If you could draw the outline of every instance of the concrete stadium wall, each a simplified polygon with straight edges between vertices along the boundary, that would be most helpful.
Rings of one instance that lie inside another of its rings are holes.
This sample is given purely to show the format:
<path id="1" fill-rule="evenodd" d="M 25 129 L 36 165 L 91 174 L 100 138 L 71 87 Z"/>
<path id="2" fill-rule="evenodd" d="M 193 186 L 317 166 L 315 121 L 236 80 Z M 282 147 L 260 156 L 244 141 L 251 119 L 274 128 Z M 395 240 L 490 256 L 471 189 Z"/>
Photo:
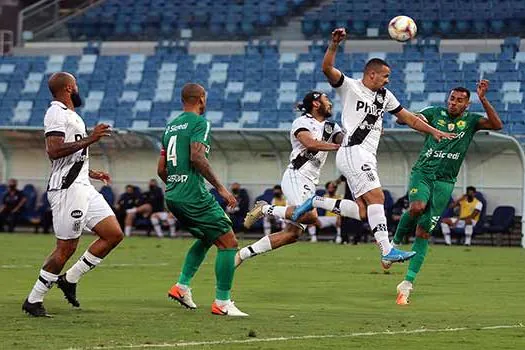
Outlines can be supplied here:
<path id="1" fill-rule="evenodd" d="M 513 149 L 490 155 L 472 150 L 467 154 L 466 165 L 462 168 L 454 194 L 459 195 L 463 193 L 466 186 L 473 185 L 485 194 L 488 202 L 488 214 L 492 212 L 497 205 L 513 205 L 521 214 L 522 186 L 523 173 L 519 156 Z M 226 183 L 238 182 L 248 190 L 252 200 L 266 189 L 281 182 L 281 173 L 288 164 L 289 153 L 284 151 L 279 153 L 281 164 L 280 168 L 275 153 L 239 151 L 226 151 L 226 156 L 220 152 L 212 151 L 211 161 L 218 175 Z M 157 151 L 151 148 L 119 149 L 109 150 L 104 154 L 95 150 L 91 153 L 90 160 L 92 168 L 108 170 L 113 177 L 113 187 L 116 193 L 120 194 L 128 183 L 135 184 L 145 188 L 149 178 L 156 178 Z M 50 166 L 42 144 L 42 146 L 16 147 L 9 150 L 9 168 L 5 177 L 13 177 L 19 179 L 20 187 L 28 183 L 33 183 L 41 194 L 45 189 Z M 383 151 L 378 154 L 379 173 L 384 188 L 390 190 L 395 200 L 406 192 L 410 169 L 417 156 L 417 152 Z M 332 153 L 327 160 L 320 182 L 320 188 L 327 182 L 340 176 L 335 164 L 335 158 Z M 6 160 L 0 157 L 0 170 L 5 164 Z M 408 161 L 408 167 L 405 167 L 405 156 Z M 6 178 L 0 178 L 0 182 L 5 183 Z M 101 186 L 100 182 L 96 184 L 97 188 Z"/>

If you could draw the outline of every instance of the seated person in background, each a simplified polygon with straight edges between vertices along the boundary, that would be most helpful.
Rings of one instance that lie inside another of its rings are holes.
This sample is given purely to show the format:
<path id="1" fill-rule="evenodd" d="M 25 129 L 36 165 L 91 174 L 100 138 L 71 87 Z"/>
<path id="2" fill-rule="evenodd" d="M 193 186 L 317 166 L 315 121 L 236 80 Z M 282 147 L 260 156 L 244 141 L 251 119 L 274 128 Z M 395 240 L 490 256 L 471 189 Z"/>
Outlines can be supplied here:
<path id="1" fill-rule="evenodd" d="M 406 193 L 403 197 L 399 198 L 393 206 L 392 209 L 392 213 L 390 223 L 390 232 L 396 232 L 397 227 L 404 212 L 406 212 L 409 208 L 409 204 L 408 193 Z M 409 238 L 407 234 L 405 237 L 405 243 L 407 243 Z"/>
<path id="2" fill-rule="evenodd" d="M 155 212 L 151 215 L 150 219 L 153 227 L 158 238 L 162 238 L 164 236 L 162 230 L 161 224 L 162 222 L 166 223 L 169 227 L 170 237 L 174 238 L 176 235 L 176 220 L 172 213 L 166 210 L 161 212 Z"/>
<path id="3" fill-rule="evenodd" d="M 164 211 L 164 196 L 162 190 L 155 179 L 151 179 L 149 183 L 149 191 L 143 193 L 139 202 L 137 206 L 126 210 L 125 227 L 125 235 L 129 237 L 131 233 L 133 222 L 137 214 L 142 214 L 142 217 L 149 218 L 152 213 L 156 212 L 160 212 Z"/>
<path id="4" fill-rule="evenodd" d="M 283 231 L 286 226 L 286 222 L 279 218 L 271 216 L 264 216 L 263 221 L 263 225 L 264 235 L 266 236 L 272 234 L 272 225 L 279 225 Z M 273 189 L 273 196 L 272 200 L 270 204 L 278 206 L 286 206 L 286 199 L 284 196 L 282 189 L 280 185 L 275 185 Z"/>
<path id="5" fill-rule="evenodd" d="M 342 243 L 341 230 L 341 217 L 333 212 L 327 211 L 324 216 L 318 216 L 317 221 L 315 224 L 308 227 L 308 231 L 311 237 L 311 242 L 317 242 L 317 236 L 316 234 L 317 228 L 321 229 L 329 227 L 336 227 L 336 234 L 335 243 L 339 244 Z M 328 182 L 325 186 L 326 192 L 323 197 L 328 198 L 339 199 L 343 199 L 343 196 L 336 194 L 337 190 L 337 186 L 335 182 Z"/>
<path id="6" fill-rule="evenodd" d="M 451 227 L 464 228 L 465 232 L 465 245 L 470 247 L 474 227 L 479 220 L 481 211 L 484 205 L 475 196 L 476 192 L 476 188 L 470 185 L 467 189 L 467 193 L 457 200 L 452 203 L 451 207 L 455 208 L 459 206 L 459 217 L 442 218 L 441 228 L 447 245 L 451 245 Z"/>
<path id="7" fill-rule="evenodd" d="M 126 185 L 126 191 L 120 195 L 119 199 L 115 207 L 115 213 L 118 221 L 122 229 L 124 229 L 124 223 L 126 216 L 126 211 L 137 206 L 140 198 L 136 195 L 134 185 Z"/>
<path id="8" fill-rule="evenodd" d="M 7 223 L 8 227 L 8 232 L 14 232 L 14 229 L 20 217 L 22 208 L 27 200 L 22 191 L 17 189 L 17 180 L 13 179 L 9 179 L 8 184 L 8 189 L 4 196 L 0 205 L 0 232 L 4 232 L 4 223 Z"/>
<path id="9" fill-rule="evenodd" d="M 249 208 L 249 198 L 247 192 L 243 189 L 241 189 L 241 185 L 238 183 L 233 183 L 231 186 L 231 191 L 237 200 L 237 204 L 234 208 L 226 207 L 226 211 L 232 221 L 233 225 L 234 232 L 238 232 L 244 229 L 243 222 Z"/>

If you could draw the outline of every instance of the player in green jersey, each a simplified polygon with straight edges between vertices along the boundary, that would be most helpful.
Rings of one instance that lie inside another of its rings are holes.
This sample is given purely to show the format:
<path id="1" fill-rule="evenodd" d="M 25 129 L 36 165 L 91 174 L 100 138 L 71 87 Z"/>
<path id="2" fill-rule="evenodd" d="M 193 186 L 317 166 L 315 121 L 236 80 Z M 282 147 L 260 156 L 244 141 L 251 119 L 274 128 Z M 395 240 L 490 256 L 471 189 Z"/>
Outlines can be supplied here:
<path id="1" fill-rule="evenodd" d="M 422 265 L 428 249 L 428 240 L 447 206 L 456 182 L 460 168 L 475 133 L 479 130 L 498 130 L 502 128 L 502 123 L 497 113 L 486 97 L 489 84 L 488 80 L 481 80 L 477 86 L 477 93 L 488 118 L 467 111 L 470 101 L 470 91 L 462 87 L 452 89 L 448 98 L 448 107 L 428 107 L 419 112 L 428 123 L 437 129 L 456 133 L 456 138 L 437 142 L 431 137 L 426 137 L 424 145 L 417 160 L 412 169 L 409 185 L 409 194 L 410 208 L 402 216 L 393 240 L 394 244 L 400 244 L 406 234 L 416 231 L 416 237 L 412 247 L 416 254 L 411 260 L 404 280 L 397 287 L 397 304 L 406 306 L 416 276 Z M 389 267 L 389 263 L 382 263 L 385 268 Z"/>
<path id="2" fill-rule="evenodd" d="M 249 316 L 239 310 L 229 298 L 234 275 L 234 260 L 238 245 L 230 219 L 205 187 L 204 177 L 212 185 L 231 207 L 236 206 L 236 199 L 220 181 L 212 170 L 208 157 L 210 150 L 210 122 L 203 117 L 206 105 L 206 91 L 201 85 L 189 83 L 183 87 L 181 95 L 184 113 L 168 123 L 162 138 L 162 149 L 158 164 L 158 175 L 166 185 L 166 202 L 169 209 L 197 240 L 188 251 L 178 282 L 168 291 L 168 296 L 188 308 L 193 309 L 197 307 L 192 298 L 190 283 L 212 245 L 217 246 L 218 250 L 215 264 L 216 284 L 216 298 L 211 309 L 213 314 L 229 316 Z"/>

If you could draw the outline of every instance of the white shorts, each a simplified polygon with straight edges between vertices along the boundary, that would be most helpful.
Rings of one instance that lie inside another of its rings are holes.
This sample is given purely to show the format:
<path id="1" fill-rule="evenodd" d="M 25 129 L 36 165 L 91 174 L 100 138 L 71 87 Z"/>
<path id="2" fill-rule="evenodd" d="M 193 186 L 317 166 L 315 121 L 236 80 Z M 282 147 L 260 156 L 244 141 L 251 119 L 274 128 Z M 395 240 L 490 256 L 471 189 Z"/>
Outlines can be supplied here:
<path id="1" fill-rule="evenodd" d="M 337 151 L 336 160 L 336 164 L 340 172 L 346 177 L 349 188 L 356 199 L 360 197 L 364 194 L 376 188 L 380 188 L 381 185 L 377 171 L 377 161 L 375 155 L 358 145 L 350 147 L 342 147 Z"/>
<path id="2" fill-rule="evenodd" d="M 281 185 L 283 193 L 286 197 L 287 205 L 294 206 L 300 205 L 304 202 L 309 198 L 315 194 L 316 188 L 315 183 L 305 176 L 298 171 L 293 169 L 288 168 L 284 173 Z"/>
<path id="3" fill-rule="evenodd" d="M 454 223 L 456 227 L 457 228 L 461 228 L 459 229 L 465 228 L 466 225 L 465 220 L 460 220 L 456 217 L 451 217 L 450 219 L 453 225 Z M 472 220 L 472 226 L 475 226 L 477 222 L 476 220 Z"/>
<path id="4" fill-rule="evenodd" d="M 114 215 L 114 213 L 104 198 L 92 185 L 76 184 L 74 183 L 67 189 L 48 192 L 48 199 L 51 207 L 53 219 L 53 226 L 55 235 L 58 239 L 67 240 L 79 238 L 85 228 L 92 230 L 99 222 L 108 217 Z"/>
<path id="5" fill-rule="evenodd" d="M 320 226 L 321 229 L 329 227 L 337 227 L 337 223 L 338 217 L 336 216 L 319 216 L 318 219 Z"/>

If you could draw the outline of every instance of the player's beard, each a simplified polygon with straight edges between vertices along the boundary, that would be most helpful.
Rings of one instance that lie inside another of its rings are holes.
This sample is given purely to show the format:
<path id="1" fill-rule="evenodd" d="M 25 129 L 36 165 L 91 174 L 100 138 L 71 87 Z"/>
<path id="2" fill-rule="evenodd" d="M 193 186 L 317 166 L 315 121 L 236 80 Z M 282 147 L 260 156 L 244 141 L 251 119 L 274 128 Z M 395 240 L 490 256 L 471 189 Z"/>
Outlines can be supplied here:
<path id="1" fill-rule="evenodd" d="M 332 113 L 329 111 L 328 107 L 322 106 L 320 111 L 324 118 L 327 119 L 331 117 L 332 117 Z"/>
<path id="2" fill-rule="evenodd" d="M 79 94 L 78 92 L 74 92 L 69 96 L 71 96 L 71 100 L 74 107 L 76 108 L 82 106 L 82 99 Z"/>

